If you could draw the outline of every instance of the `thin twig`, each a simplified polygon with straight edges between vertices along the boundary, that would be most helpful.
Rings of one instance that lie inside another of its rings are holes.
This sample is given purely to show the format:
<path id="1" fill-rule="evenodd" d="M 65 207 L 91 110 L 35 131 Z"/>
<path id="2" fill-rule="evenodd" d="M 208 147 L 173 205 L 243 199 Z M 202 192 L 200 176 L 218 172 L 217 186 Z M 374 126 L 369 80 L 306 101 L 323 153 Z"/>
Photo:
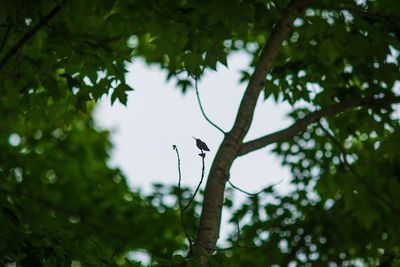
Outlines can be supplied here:
<path id="1" fill-rule="evenodd" d="M 232 246 L 221 248 L 216 248 L 213 250 L 220 251 L 225 251 L 230 250 L 236 248 L 262 248 L 266 246 L 260 245 L 262 246 L 248 245 L 243 245 L 239 243 Z M 237 235 L 237 242 L 240 242 L 240 227 L 239 220 L 236 221 Z M 197 241 L 193 241 L 197 244 L 206 249 L 208 249 L 210 250 L 211 248 L 205 246 Z"/>
<path id="2" fill-rule="evenodd" d="M 248 245 L 236 244 L 232 246 L 221 248 L 211 248 L 206 246 L 202 244 L 198 241 L 194 240 L 194 244 L 195 243 L 204 248 L 208 250 L 223 251 L 231 250 L 237 248 L 245 248 L 250 249 L 259 248 L 263 248 L 266 246 L 262 245 L 259 246 L 255 245 Z"/>
<path id="3" fill-rule="evenodd" d="M 199 190 L 200 187 L 202 183 L 204 178 L 205 168 L 205 157 L 204 155 L 201 156 L 202 160 L 202 169 L 201 178 L 199 183 L 193 195 L 187 204 L 184 206 L 183 211 L 185 211 L 191 204 Z M 203 154 L 203 152 L 201 153 Z"/>
<path id="4" fill-rule="evenodd" d="M 11 20 L 12 19 L 8 18 L 8 24 L 3 38 L 2 42 L 0 46 L 0 55 L 7 41 L 8 37 L 11 27 Z"/>
<path id="5" fill-rule="evenodd" d="M 181 20 L 180 20 L 178 16 L 170 16 L 164 13 L 160 10 L 154 7 L 155 6 L 150 6 L 151 11 L 152 10 L 160 16 L 165 18 L 166 19 L 175 23 L 186 25 L 188 24 L 185 21 Z"/>
<path id="6" fill-rule="evenodd" d="M 181 189 L 181 182 L 182 178 L 180 164 L 180 157 L 178 149 L 176 145 L 173 145 L 173 150 L 175 150 L 177 158 L 178 178 L 178 201 L 180 212 L 181 222 L 184 232 L 189 244 L 189 254 L 191 253 L 192 249 L 192 239 L 187 231 L 184 219 L 184 210 L 182 202 Z"/>
<path id="7" fill-rule="evenodd" d="M 102 247 L 100 246 L 98 242 L 91 237 L 88 237 L 91 242 L 95 244 L 95 245 L 99 251 L 101 255 L 101 257 L 105 258 L 104 257 L 104 255 Z"/>
<path id="8" fill-rule="evenodd" d="M 251 193 L 246 191 L 242 189 L 237 186 L 235 186 L 229 179 L 228 182 L 234 189 L 235 189 L 247 195 L 252 196 L 256 196 L 275 186 L 279 184 L 284 180 L 282 178 L 281 180 L 274 184 L 268 186 L 256 193 Z"/>
<path id="9" fill-rule="evenodd" d="M 238 248 L 253 249 L 265 248 L 269 244 L 259 245 L 245 245 L 238 243 L 234 245 L 228 247 L 220 248 L 212 248 L 208 247 L 201 243 L 196 240 L 194 240 L 194 243 L 198 244 L 201 247 L 208 250 L 222 251 L 226 251 Z M 239 220 L 236 221 L 237 233 L 237 242 L 240 242 L 240 229 Z M 296 244 L 296 246 L 292 248 L 292 252 L 287 256 L 292 255 L 291 257 L 293 257 L 292 253 L 294 254 L 301 246 L 301 244 L 300 242 Z"/>
<path id="10" fill-rule="evenodd" d="M 344 10 L 354 13 L 376 18 L 388 20 L 390 23 L 391 17 L 392 16 L 396 14 L 388 14 L 380 13 L 379 11 L 375 11 L 370 9 L 366 9 L 362 7 L 355 5 L 357 6 L 349 6 L 343 5 L 339 3 L 338 1 L 339 5 L 332 4 L 328 4 L 316 2 L 314 4 L 315 7 L 325 9 L 331 10 L 335 10 L 340 12 Z M 395 17 L 395 19 L 399 19 L 400 17 Z"/>
<path id="11" fill-rule="evenodd" d="M 347 154 L 346 150 L 336 137 L 335 138 L 334 134 L 329 132 L 329 130 L 324 127 L 321 122 L 318 122 L 318 123 L 320 127 L 324 132 L 339 149 L 343 157 L 339 157 L 340 160 L 358 181 L 364 185 L 368 191 L 369 191 L 373 194 L 380 200 L 390 209 L 391 209 L 395 212 L 400 213 L 400 209 L 392 205 L 391 202 L 384 198 L 380 193 L 380 192 L 375 189 L 373 185 L 372 185 L 363 177 L 358 173 L 354 166 L 349 163 L 347 158 Z"/>
<path id="12" fill-rule="evenodd" d="M 237 230 L 237 241 L 241 240 L 240 239 L 240 229 L 239 218 L 236 222 Z"/>
<path id="13" fill-rule="evenodd" d="M 194 77 L 195 84 L 195 88 L 197 99 L 201 112 L 203 116 L 207 121 L 208 122 L 215 128 L 221 132 L 221 133 L 225 135 L 226 133 L 223 129 L 210 120 L 207 115 L 206 115 L 204 110 L 202 104 L 199 93 L 198 86 L 198 78 L 196 77 Z"/>
<path id="14" fill-rule="evenodd" d="M 268 244 L 260 245 L 248 245 L 236 244 L 228 247 L 220 248 L 215 248 L 213 249 L 206 246 L 195 240 L 194 243 L 195 243 L 204 248 L 210 250 L 220 251 L 224 251 L 231 250 L 236 248 L 255 249 L 263 248 L 267 247 Z M 301 243 L 298 243 L 293 249 L 292 247 L 292 251 L 295 250 L 294 252 L 295 252 L 301 247 Z M 291 255 L 290 253 L 289 255 Z"/>
<path id="15" fill-rule="evenodd" d="M 125 240 L 119 244 L 114 250 L 110 257 L 111 261 L 112 260 L 114 256 L 118 253 L 119 249 L 120 251 L 122 247 L 126 244 L 128 240 Z"/>
<path id="16" fill-rule="evenodd" d="M 16 42 L 5 55 L 0 61 L 0 69 L 1 69 L 6 65 L 13 55 L 15 55 L 32 37 L 45 25 L 61 10 L 65 2 L 64 0 L 62 3 L 56 6 L 31 29 Z"/>

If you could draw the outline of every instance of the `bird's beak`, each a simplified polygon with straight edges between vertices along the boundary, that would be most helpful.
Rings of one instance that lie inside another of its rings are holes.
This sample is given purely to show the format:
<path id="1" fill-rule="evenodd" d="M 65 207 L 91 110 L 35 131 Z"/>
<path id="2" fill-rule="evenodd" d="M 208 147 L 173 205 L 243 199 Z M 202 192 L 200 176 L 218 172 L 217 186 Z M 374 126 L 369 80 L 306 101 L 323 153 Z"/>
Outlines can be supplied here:
<path id="1" fill-rule="evenodd" d="M 192 136 L 193 139 L 197 140 L 198 139 Z"/>

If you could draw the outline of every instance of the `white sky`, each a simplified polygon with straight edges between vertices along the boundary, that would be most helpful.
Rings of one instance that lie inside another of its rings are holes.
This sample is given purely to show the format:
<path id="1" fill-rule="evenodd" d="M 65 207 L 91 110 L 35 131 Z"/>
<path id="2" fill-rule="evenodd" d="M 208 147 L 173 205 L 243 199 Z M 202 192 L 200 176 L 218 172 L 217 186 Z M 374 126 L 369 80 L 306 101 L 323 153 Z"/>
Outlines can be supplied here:
<path id="1" fill-rule="evenodd" d="M 103 97 L 96 109 L 95 116 L 98 127 L 112 129 L 112 140 L 114 147 L 110 164 L 121 168 L 133 189 L 139 189 L 145 193 L 152 193 L 152 184 L 157 183 L 176 185 L 178 181 L 176 154 L 171 145 L 177 145 L 181 156 L 182 185 L 195 189 L 200 179 L 201 171 L 201 158 L 192 136 L 199 138 L 206 142 L 211 151 L 206 156 L 206 176 L 219 145 L 222 141 L 222 134 L 205 120 L 198 105 L 195 90 L 189 90 L 184 96 L 176 86 L 174 81 L 166 82 L 166 73 L 156 66 L 149 66 L 140 60 L 135 60 L 128 68 L 127 82 L 136 90 L 129 93 L 126 107 L 118 102 L 111 106 L 109 98 Z M 227 131 L 232 127 L 246 84 L 239 84 L 241 70 L 249 67 L 250 57 L 243 52 L 232 55 L 228 60 L 228 69 L 220 64 L 216 72 L 208 72 L 199 83 L 199 90 L 205 112 L 212 121 Z M 283 193 L 289 191 L 289 170 L 282 167 L 278 158 L 270 152 L 271 146 L 238 158 L 231 169 L 231 183 L 249 192 L 256 192 L 269 185 L 284 180 L 274 188 Z M 289 125 L 290 121 L 286 116 L 291 107 L 286 104 L 275 104 L 273 100 L 264 101 L 264 96 L 260 96 L 251 128 L 246 141 L 281 129 Z M 224 246 L 224 239 L 230 231 L 235 231 L 234 226 L 228 224 L 228 212 L 224 209 L 222 215 L 221 236 L 220 245 Z M 239 192 L 235 194 L 236 206 L 247 197 Z M 201 186 L 204 190 L 206 178 Z"/>
<path id="2" fill-rule="evenodd" d="M 208 123 L 201 114 L 194 90 L 190 90 L 184 96 L 176 86 L 174 81 L 166 82 L 166 73 L 156 66 L 149 66 L 140 60 L 136 60 L 128 68 L 127 82 L 136 90 L 129 93 L 127 107 L 123 106 L 118 102 L 111 106 L 109 99 L 104 97 L 98 106 L 95 113 L 96 122 L 101 128 L 112 129 L 112 140 L 115 146 L 112 154 L 111 165 L 120 167 L 129 180 L 130 185 L 134 188 L 139 188 L 143 191 L 149 193 L 154 183 L 177 184 L 177 163 L 176 154 L 172 149 L 172 145 L 177 145 L 181 156 L 182 184 L 195 188 L 200 178 L 201 170 L 201 158 L 192 136 L 199 138 L 206 142 L 211 150 L 206 157 L 206 170 L 209 169 L 217 149 L 222 140 L 222 134 Z M 226 131 L 230 129 L 234 121 L 239 104 L 245 88 L 245 84 L 239 84 L 240 75 L 239 71 L 249 66 L 250 57 L 244 53 L 236 53 L 229 58 L 228 63 L 229 69 L 220 65 L 217 72 L 208 72 L 199 83 L 199 90 L 205 112 L 212 120 Z M 235 161 L 231 171 L 231 182 L 247 191 L 254 192 L 281 180 L 288 181 L 289 177 L 289 171 L 282 168 L 278 159 L 269 152 L 270 148 L 265 148 L 239 158 Z M 258 102 L 253 123 L 248 135 L 247 140 L 278 130 L 289 125 L 290 121 L 285 115 L 289 110 L 289 106 L 281 104 L 276 105 L 273 100 L 264 101 L 262 95 Z M 277 187 L 285 187 L 285 181 Z"/>

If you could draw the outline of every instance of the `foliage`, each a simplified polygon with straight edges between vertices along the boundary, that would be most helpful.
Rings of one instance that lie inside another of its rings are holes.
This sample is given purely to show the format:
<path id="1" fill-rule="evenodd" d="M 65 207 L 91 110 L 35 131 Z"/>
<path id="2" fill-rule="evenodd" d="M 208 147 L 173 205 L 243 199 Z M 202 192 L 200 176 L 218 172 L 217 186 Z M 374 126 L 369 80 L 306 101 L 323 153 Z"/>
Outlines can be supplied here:
<path id="1" fill-rule="evenodd" d="M 68 124 L 63 124 L 53 129 L 37 129 L 33 132 L 26 130 L 11 133 L 3 131 L 1 135 L 1 163 L 0 170 L 2 178 L 1 189 L 1 232 L 0 251 L 2 263 L 16 261 L 25 266 L 40 266 L 39 262 L 46 266 L 71 266 L 71 260 L 78 260 L 88 266 L 110 265 L 121 261 L 125 251 L 138 249 L 145 250 L 155 256 L 170 255 L 182 245 L 183 239 L 176 211 L 166 207 L 162 210 L 140 195 L 130 191 L 123 176 L 118 169 L 113 169 L 107 166 L 108 150 L 110 146 L 107 132 L 99 132 L 93 128 L 91 120 L 85 115 L 78 115 Z M 169 225 L 164 224 L 165 220 L 177 223 Z M 161 237 L 152 241 L 151 236 Z"/>
<path id="2" fill-rule="evenodd" d="M 157 187 L 154 196 L 146 197 L 130 191 L 122 174 L 107 165 L 109 148 L 108 133 L 96 129 L 90 116 L 95 101 L 105 94 L 111 94 L 111 100 L 126 104 L 128 91 L 133 89 L 125 82 L 126 66 L 133 57 L 142 57 L 149 63 L 156 63 L 168 72 L 168 78 L 174 77 L 184 94 L 191 85 L 190 76 L 201 77 L 205 69 L 217 69 L 218 63 L 226 65 L 228 55 L 238 50 L 247 51 L 253 58 L 251 66 L 244 66 L 242 82 L 249 82 L 263 45 L 271 37 L 274 26 L 281 18 L 288 1 L 224 1 L 168 1 L 103 0 L 95 2 L 73 0 L 7 1 L 3 0 L 0 11 L 0 208 L 0 264 L 16 261 L 23 266 L 70 266 L 73 259 L 87 266 L 130 264 L 124 257 L 128 251 L 143 249 L 153 257 L 172 259 L 171 266 L 185 260 L 173 254 L 184 249 L 184 237 L 179 219 L 178 204 L 167 205 L 162 200 L 169 195 L 176 197 L 178 188 Z M 239 209 L 233 210 L 232 222 L 243 221 L 238 241 L 237 233 L 232 234 L 233 249 L 216 253 L 212 260 L 227 266 L 268 266 L 274 264 L 284 266 L 292 262 L 302 265 L 400 265 L 399 200 L 400 178 L 398 144 L 400 140 L 398 119 L 394 105 L 353 109 L 324 119 L 318 124 L 312 124 L 291 140 L 280 140 L 273 150 L 292 171 L 294 190 L 290 195 L 276 195 L 270 190 L 250 198 Z M 357 97 L 393 97 L 399 85 L 400 16 L 395 12 L 400 9 L 400 1 L 314 1 L 294 23 L 290 37 L 284 42 L 272 69 L 263 83 L 265 98 L 272 97 L 278 102 L 287 102 L 293 105 L 291 116 L 295 121 L 316 110 Z M 194 235 L 198 216 L 193 206 L 187 216 L 190 234 Z"/>
<path id="3" fill-rule="evenodd" d="M 353 173 L 340 158 L 344 158 L 338 145 L 324 134 L 319 126 L 309 129 L 314 134 L 311 139 L 306 132 L 296 141 L 282 143 L 275 149 L 284 155 L 283 160 L 292 170 L 294 177 L 292 182 L 295 187 L 292 193 L 286 196 L 280 196 L 274 193 L 274 201 L 265 201 L 272 194 L 268 192 L 248 199 L 233 215 L 232 222 L 239 220 L 247 223 L 242 227 L 239 242 L 235 234 L 231 235 L 232 244 L 238 245 L 233 254 L 225 253 L 228 257 L 227 266 L 240 266 L 257 264 L 262 265 L 278 264 L 283 267 L 294 261 L 299 265 L 310 264 L 314 266 L 326 266 L 330 264 L 337 264 L 341 266 L 352 266 L 356 265 L 375 266 L 389 259 L 393 266 L 398 266 L 394 260 L 399 254 L 399 228 L 397 222 L 399 218 L 399 201 L 397 192 L 399 172 L 398 150 L 394 148 L 398 142 L 399 131 L 386 132 L 385 138 L 355 138 L 348 142 L 351 155 L 359 155 L 357 162 L 352 164 Z M 249 248 L 239 248 L 242 244 L 258 247 L 249 252 Z"/>

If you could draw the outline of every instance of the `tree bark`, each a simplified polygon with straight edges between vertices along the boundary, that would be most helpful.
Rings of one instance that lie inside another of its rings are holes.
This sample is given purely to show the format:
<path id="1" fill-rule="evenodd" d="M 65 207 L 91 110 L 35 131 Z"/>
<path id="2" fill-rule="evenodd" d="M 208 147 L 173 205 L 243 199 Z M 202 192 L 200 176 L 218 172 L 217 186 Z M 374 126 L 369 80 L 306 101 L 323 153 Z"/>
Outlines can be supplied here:
<path id="1" fill-rule="evenodd" d="M 379 106 L 384 107 L 394 103 L 399 103 L 399 97 L 392 97 L 390 96 L 382 98 L 369 97 L 361 98 L 356 98 L 352 99 L 339 103 L 329 106 L 323 108 L 319 110 L 309 114 L 303 118 L 299 119 L 290 126 L 284 129 L 264 136 L 248 142 L 244 143 L 239 154 L 241 156 L 253 151 L 260 149 L 270 144 L 286 140 L 293 137 L 308 127 L 311 124 L 318 122 L 321 118 L 338 114 L 352 108 L 358 107 L 369 106 L 367 107 Z"/>
<path id="2" fill-rule="evenodd" d="M 240 154 L 242 147 L 244 138 L 249 130 L 258 97 L 263 88 L 263 84 L 266 76 L 270 70 L 282 44 L 289 34 L 293 22 L 309 2 L 309 0 L 292 0 L 287 7 L 282 15 L 281 20 L 274 26 L 269 39 L 265 45 L 261 53 L 252 76 L 247 87 L 239 107 L 235 122 L 230 132 L 226 134 L 222 143 L 217 153 L 210 170 L 206 185 L 199 227 L 193 250 L 194 256 L 204 265 L 215 250 L 217 241 L 219 237 L 222 210 L 223 206 L 225 186 L 226 182 L 229 178 L 229 171 L 234 161 Z"/>

